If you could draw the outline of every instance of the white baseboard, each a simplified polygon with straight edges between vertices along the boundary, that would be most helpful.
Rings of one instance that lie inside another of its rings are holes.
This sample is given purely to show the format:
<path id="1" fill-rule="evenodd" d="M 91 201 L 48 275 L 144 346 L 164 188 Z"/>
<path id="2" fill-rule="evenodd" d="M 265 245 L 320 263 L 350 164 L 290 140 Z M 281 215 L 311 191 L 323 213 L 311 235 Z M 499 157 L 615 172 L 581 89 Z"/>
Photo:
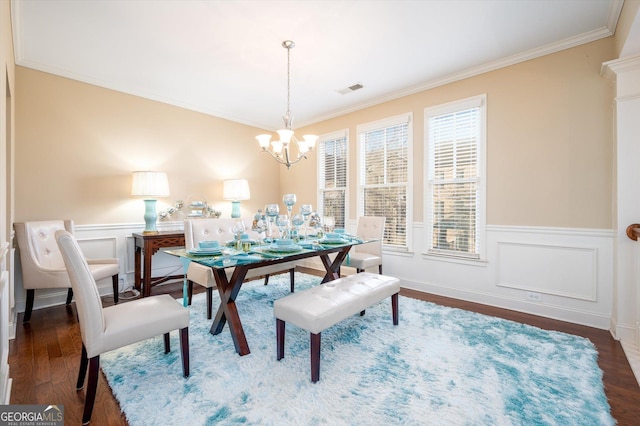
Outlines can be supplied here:
<path id="1" fill-rule="evenodd" d="M 486 293 L 466 291 L 438 285 L 432 283 L 418 282 L 405 278 L 399 277 L 401 281 L 401 286 L 405 288 L 446 297 L 472 302 L 494 307 L 512 310 L 520 312 L 573 323 L 605 330 L 608 330 L 610 325 L 610 316 L 568 308 L 560 306 L 542 305 L 538 303 L 525 301 L 517 299 Z"/>

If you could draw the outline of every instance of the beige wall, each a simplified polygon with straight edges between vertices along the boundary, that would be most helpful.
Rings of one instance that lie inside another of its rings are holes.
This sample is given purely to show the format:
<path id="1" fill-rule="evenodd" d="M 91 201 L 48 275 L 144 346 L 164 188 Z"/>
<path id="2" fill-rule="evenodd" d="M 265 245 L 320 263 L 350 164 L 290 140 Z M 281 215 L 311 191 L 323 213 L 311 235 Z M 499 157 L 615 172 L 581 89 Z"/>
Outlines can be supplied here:
<path id="1" fill-rule="evenodd" d="M 488 105 L 487 146 L 487 223 L 497 225 L 542 226 L 610 229 L 612 225 L 612 111 L 613 89 L 605 78 L 600 76 L 601 63 L 615 57 L 614 41 L 611 37 L 402 98 L 300 129 L 299 133 L 323 134 L 344 129 L 349 129 L 350 219 L 356 219 L 356 146 L 356 125 L 408 112 L 413 112 L 414 206 L 414 221 L 423 222 L 423 159 L 424 108 L 485 93 Z M 294 191 L 315 203 L 316 158 L 304 167 L 294 167 L 288 174 L 281 173 L 282 191 Z"/>
<path id="2" fill-rule="evenodd" d="M 222 200 L 222 180 L 240 177 L 249 179 L 252 199 L 242 203 L 244 214 L 252 214 L 258 207 L 279 196 L 279 169 L 276 163 L 267 159 L 260 151 L 254 138 L 262 130 L 221 119 L 22 67 L 16 67 L 17 96 L 16 203 L 16 221 L 71 218 L 78 224 L 141 223 L 144 210 L 143 202 L 130 196 L 131 172 L 137 170 L 158 170 L 168 172 L 171 194 L 169 198 L 158 200 L 158 209 L 162 210 L 179 199 L 186 201 L 191 197 L 203 196 L 211 203 L 221 208 L 227 217 L 230 213 L 230 203 Z"/>
<path id="3" fill-rule="evenodd" d="M 252 200 L 243 204 L 246 215 L 270 201 L 279 201 L 283 192 L 295 192 L 299 203 L 316 203 L 316 178 L 317 160 L 315 154 L 288 170 L 258 151 L 254 137 L 258 129 L 17 66 L 16 221 L 68 216 L 80 223 L 141 222 L 142 204 L 129 196 L 130 172 L 141 168 L 168 171 L 172 194 L 165 204 L 200 193 L 229 211 L 228 203 L 221 201 L 221 180 L 231 177 L 250 178 Z M 484 93 L 488 98 L 487 224 L 590 228 L 612 228 L 612 87 L 600 74 L 601 63 L 615 57 L 614 38 L 609 38 L 419 93 L 309 126 L 295 133 L 327 133 L 348 128 L 350 135 L 350 219 L 356 219 L 356 125 L 412 111 L 414 138 L 414 221 L 423 221 L 423 108 Z"/>

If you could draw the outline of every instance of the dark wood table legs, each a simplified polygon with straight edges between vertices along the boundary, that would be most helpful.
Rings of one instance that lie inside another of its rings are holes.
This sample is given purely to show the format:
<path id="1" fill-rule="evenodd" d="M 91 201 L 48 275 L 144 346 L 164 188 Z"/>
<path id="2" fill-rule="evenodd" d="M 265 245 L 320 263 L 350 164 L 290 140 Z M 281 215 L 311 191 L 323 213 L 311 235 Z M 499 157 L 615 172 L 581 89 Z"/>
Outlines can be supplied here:
<path id="1" fill-rule="evenodd" d="M 246 265 L 236 266 L 232 276 L 229 280 L 224 269 L 212 268 L 215 278 L 221 302 L 210 330 L 211 334 L 216 335 L 221 333 L 226 323 L 230 324 L 229 328 L 237 353 L 242 356 L 250 353 L 249 347 L 235 302 L 249 268 L 264 266 L 264 263 Z M 310 257 L 319 256 L 325 268 L 326 272 L 322 282 L 323 283 L 339 278 L 340 274 L 340 267 L 352 246 L 347 246 L 316 252 L 291 256 L 286 261 L 296 260 Z M 332 262 L 328 255 L 332 253 L 338 253 Z"/>

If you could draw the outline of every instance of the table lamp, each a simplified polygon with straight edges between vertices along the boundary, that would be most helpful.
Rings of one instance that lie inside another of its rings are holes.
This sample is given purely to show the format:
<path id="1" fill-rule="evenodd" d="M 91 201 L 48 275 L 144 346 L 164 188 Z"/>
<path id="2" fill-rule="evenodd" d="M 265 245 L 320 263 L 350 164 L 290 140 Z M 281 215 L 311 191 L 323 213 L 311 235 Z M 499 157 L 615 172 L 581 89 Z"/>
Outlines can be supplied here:
<path id="1" fill-rule="evenodd" d="M 142 196 L 145 204 L 145 212 L 144 216 L 145 224 L 145 228 L 142 234 L 157 234 L 156 223 L 157 219 L 156 206 L 156 197 L 167 197 L 170 195 L 167 175 L 165 172 L 141 171 L 137 171 L 133 173 L 131 194 L 135 196 Z"/>
<path id="2" fill-rule="evenodd" d="M 223 181 L 223 199 L 232 201 L 232 207 L 231 218 L 237 218 L 241 217 L 240 206 L 240 201 L 250 199 L 250 191 L 248 181 L 245 179 L 231 179 Z"/>

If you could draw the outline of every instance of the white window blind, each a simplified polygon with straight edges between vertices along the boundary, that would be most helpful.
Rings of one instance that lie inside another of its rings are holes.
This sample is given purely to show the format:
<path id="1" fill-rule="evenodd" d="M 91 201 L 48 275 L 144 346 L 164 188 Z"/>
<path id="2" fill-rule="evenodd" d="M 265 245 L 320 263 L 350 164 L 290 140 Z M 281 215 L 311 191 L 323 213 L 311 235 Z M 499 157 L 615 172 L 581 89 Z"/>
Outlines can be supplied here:
<path id="1" fill-rule="evenodd" d="M 410 114 L 358 127 L 359 139 L 359 215 L 370 216 L 378 216 L 386 218 L 383 244 L 388 247 L 392 247 L 404 249 L 408 248 L 408 237 L 407 233 L 409 192 L 410 166 L 409 154 L 410 148 L 409 140 L 410 136 Z"/>
<path id="2" fill-rule="evenodd" d="M 427 127 L 427 203 L 429 250 L 436 253 L 475 258 L 480 257 L 480 235 L 481 221 L 479 215 L 481 211 L 482 168 L 481 153 L 483 146 L 482 106 L 465 107 L 461 109 L 441 114 L 427 115 L 425 123 Z"/>
<path id="3" fill-rule="evenodd" d="M 320 189 L 318 211 L 325 217 L 330 216 L 335 218 L 335 228 L 344 228 L 346 219 L 347 203 L 347 139 L 346 132 L 338 132 L 340 133 L 321 137 L 318 144 L 318 151 L 319 165 L 318 169 L 319 177 L 319 191 Z"/>

